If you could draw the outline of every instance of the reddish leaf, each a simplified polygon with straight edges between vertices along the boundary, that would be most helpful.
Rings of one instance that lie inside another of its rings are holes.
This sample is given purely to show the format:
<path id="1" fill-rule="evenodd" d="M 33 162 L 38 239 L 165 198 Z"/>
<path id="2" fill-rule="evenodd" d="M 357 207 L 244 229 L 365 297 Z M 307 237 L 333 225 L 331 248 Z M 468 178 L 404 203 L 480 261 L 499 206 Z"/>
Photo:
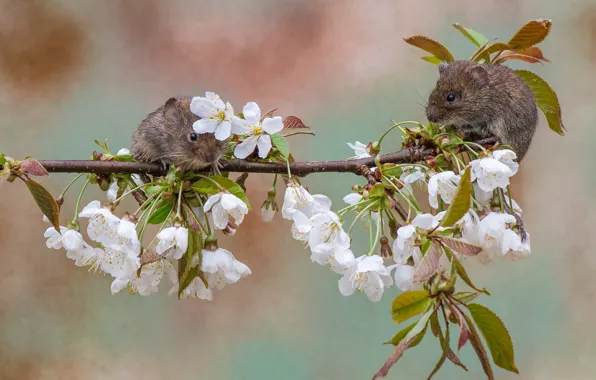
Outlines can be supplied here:
<path id="1" fill-rule="evenodd" d="M 458 342 L 458 350 L 459 350 L 468 342 L 469 338 L 469 332 L 467 328 L 462 324 L 460 327 L 460 336 Z"/>
<path id="2" fill-rule="evenodd" d="M 476 256 L 482 251 L 482 247 L 463 242 L 463 241 L 447 237 L 436 237 L 440 242 L 445 245 L 452 249 L 453 251 L 457 252 L 466 256 Z"/>
<path id="3" fill-rule="evenodd" d="M 302 121 L 301 119 L 295 116 L 287 116 L 283 121 L 284 129 L 302 129 L 307 128 L 305 129 L 310 129 L 310 127 L 306 126 Z"/>
<path id="4" fill-rule="evenodd" d="M 540 59 L 530 56 L 522 54 L 519 54 L 512 51 L 507 51 L 499 57 L 500 58 L 493 63 L 497 64 L 501 64 L 506 61 L 511 60 L 520 60 L 529 63 L 538 63 L 542 64 L 542 61 Z"/>
<path id="5" fill-rule="evenodd" d="M 274 112 L 279 108 L 275 108 L 275 109 L 270 110 L 263 114 L 261 118 L 261 123 L 265 118 L 269 118 L 273 117 Z"/>
<path id="6" fill-rule="evenodd" d="M 439 266 L 439 261 L 441 253 L 436 244 L 431 244 L 430 248 L 426 253 L 417 267 L 415 271 L 414 277 L 414 281 L 417 282 L 423 281 L 431 277 L 437 270 Z"/>
<path id="7" fill-rule="evenodd" d="M 413 46 L 417 47 L 430 53 L 436 57 L 443 61 L 450 62 L 454 61 L 454 58 L 447 48 L 437 41 L 424 36 L 413 36 L 408 38 L 404 38 L 405 42 Z"/>
<path id="8" fill-rule="evenodd" d="M 542 61 L 549 62 L 551 61 L 547 59 L 543 56 L 541 49 L 535 46 L 532 46 L 527 48 L 523 49 L 516 50 L 517 53 L 536 58 Z"/>
<path id="9" fill-rule="evenodd" d="M 512 38 L 508 43 L 511 48 L 516 50 L 529 47 L 537 44 L 543 41 L 548 36 L 552 24 L 552 20 L 538 19 L 536 20 L 532 20 L 525 24 Z"/>
<path id="10" fill-rule="evenodd" d="M 49 175 L 48 171 L 35 159 L 31 158 L 29 158 L 23 161 L 22 161 L 20 165 L 23 170 L 27 173 L 36 176 L 44 176 Z"/>

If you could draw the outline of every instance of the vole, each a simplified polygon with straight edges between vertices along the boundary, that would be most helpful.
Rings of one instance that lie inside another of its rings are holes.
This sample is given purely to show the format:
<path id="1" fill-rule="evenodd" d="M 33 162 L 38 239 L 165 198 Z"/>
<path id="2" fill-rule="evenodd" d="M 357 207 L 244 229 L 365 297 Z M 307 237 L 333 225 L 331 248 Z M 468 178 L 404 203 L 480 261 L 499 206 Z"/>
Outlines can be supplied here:
<path id="1" fill-rule="evenodd" d="M 537 106 L 532 92 L 529 87 L 513 70 L 498 64 L 480 64 L 469 61 L 455 61 L 448 64 L 444 63 L 439 64 L 439 78 L 429 97 L 426 113 L 429 122 L 455 126 L 458 131 L 463 132 L 465 139 L 470 141 L 496 136 L 504 144 L 511 146 L 517 155 L 517 162 L 521 161 L 527 152 L 536 129 L 538 118 Z"/>
<path id="2" fill-rule="evenodd" d="M 173 97 L 167 100 L 165 104 L 150 114 L 142 121 L 132 137 L 133 141 L 131 151 L 133 156 L 137 161 L 159 163 L 165 168 L 168 164 L 172 164 L 184 171 L 200 169 L 211 166 L 214 172 L 219 173 L 219 161 L 226 152 L 228 147 L 227 141 L 219 141 L 211 133 L 197 134 L 193 129 L 191 125 L 200 118 L 191 112 L 190 107 L 192 97 L 185 96 L 183 97 Z"/>

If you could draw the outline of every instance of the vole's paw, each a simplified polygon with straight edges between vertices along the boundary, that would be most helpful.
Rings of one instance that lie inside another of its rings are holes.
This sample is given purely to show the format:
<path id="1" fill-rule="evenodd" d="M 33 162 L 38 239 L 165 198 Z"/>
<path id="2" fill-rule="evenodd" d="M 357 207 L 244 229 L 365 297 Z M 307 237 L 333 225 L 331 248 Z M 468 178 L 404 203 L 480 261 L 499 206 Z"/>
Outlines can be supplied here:
<path id="1" fill-rule="evenodd" d="M 214 162 L 211 165 L 211 174 L 216 175 L 221 175 L 220 167 L 221 169 L 223 166 L 219 160 Z"/>

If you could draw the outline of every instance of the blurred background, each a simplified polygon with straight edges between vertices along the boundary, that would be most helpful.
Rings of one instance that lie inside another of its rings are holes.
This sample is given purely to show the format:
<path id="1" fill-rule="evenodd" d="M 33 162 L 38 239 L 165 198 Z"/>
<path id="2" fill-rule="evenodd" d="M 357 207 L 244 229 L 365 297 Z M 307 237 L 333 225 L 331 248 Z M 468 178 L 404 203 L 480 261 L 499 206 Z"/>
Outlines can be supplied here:
<path id="1" fill-rule="evenodd" d="M 395 120 L 425 120 L 422 105 L 437 78 L 436 67 L 419 59 L 423 52 L 404 43 L 401 38 L 419 33 L 441 40 L 459 59 L 471 56 L 474 47 L 450 25 L 455 22 L 507 41 L 524 22 L 536 18 L 553 18 L 552 35 L 540 46 L 553 64 L 531 67 L 558 92 L 568 133 L 563 139 L 549 130 L 543 116 L 533 144 L 514 182 L 514 196 L 523 208 L 526 227 L 532 235 L 533 257 L 514 263 L 502 261 L 486 266 L 469 261 L 466 265 L 476 285 L 486 286 L 494 296 L 479 299 L 503 318 L 514 340 L 519 377 L 495 368 L 498 379 L 592 379 L 596 373 L 596 330 L 592 327 L 596 300 L 595 270 L 596 182 L 590 143 L 596 138 L 593 109 L 596 48 L 596 1 L 427 1 L 298 1 L 284 0 L 204 1 L 112 0 L 103 2 L 66 0 L 0 0 L 0 151 L 18 159 L 30 155 L 40 159 L 87 159 L 95 148 L 92 139 L 108 139 L 113 151 L 130 146 L 132 133 L 140 121 L 172 95 L 201 95 L 214 90 L 240 110 L 247 101 L 256 101 L 264 111 L 279 106 L 278 114 L 300 116 L 318 135 L 292 138 L 290 143 L 297 160 L 341 159 L 353 154 L 346 142 L 374 140 Z M 398 291 L 391 287 L 379 303 L 370 303 L 362 293 L 342 298 L 337 289 L 337 275 L 311 262 L 307 251 L 291 239 L 290 224 L 278 215 L 272 224 L 263 223 L 258 212 L 250 213 L 234 238 L 220 242 L 251 268 L 253 275 L 217 293 L 213 302 L 167 298 L 164 290 L 150 297 L 110 294 L 110 279 L 74 266 L 62 251 L 47 250 L 43 236 L 46 225 L 22 183 L 3 184 L 0 193 L 0 379 L 33 379 L 369 379 L 393 349 L 381 344 L 401 329 L 390 320 L 390 303 Z M 420 379 L 428 376 L 440 354 L 437 342 L 427 337 L 418 348 L 408 351 L 387 377 L 393 379 Z M 351 174 L 313 175 L 305 180 L 312 192 L 329 194 L 338 210 L 351 185 L 362 181 Z M 436 379 L 482 379 L 482 371 L 469 345 L 462 349 L 461 359 L 471 370 L 467 373 L 447 363 Z M 271 182 L 270 176 L 251 176 L 247 183 L 253 207 L 258 210 Z M 57 196 L 73 175 L 54 174 L 42 181 Z M 73 213 L 76 185 L 63 207 L 62 218 L 66 221 Z M 83 200 L 106 199 L 95 188 Z M 398 149 L 399 135 L 392 139 Z"/>

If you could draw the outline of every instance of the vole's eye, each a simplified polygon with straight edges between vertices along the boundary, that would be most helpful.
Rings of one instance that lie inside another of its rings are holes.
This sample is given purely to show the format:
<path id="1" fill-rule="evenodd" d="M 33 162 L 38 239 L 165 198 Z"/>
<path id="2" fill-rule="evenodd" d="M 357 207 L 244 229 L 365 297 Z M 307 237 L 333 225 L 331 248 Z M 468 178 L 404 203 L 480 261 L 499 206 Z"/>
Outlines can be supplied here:
<path id="1" fill-rule="evenodd" d="M 456 99 L 456 95 L 453 93 L 449 93 L 451 94 L 448 94 L 447 98 L 446 98 L 448 102 L 452 102 Z"/>
<path id="2" fill-rule="evenodd" d="M 193 132 L 194 133 L 189 134 L 191 135 L 189 136 L 191 141 L 197 141 L 198 137 L 198 135 L 197 134 Z"/>

